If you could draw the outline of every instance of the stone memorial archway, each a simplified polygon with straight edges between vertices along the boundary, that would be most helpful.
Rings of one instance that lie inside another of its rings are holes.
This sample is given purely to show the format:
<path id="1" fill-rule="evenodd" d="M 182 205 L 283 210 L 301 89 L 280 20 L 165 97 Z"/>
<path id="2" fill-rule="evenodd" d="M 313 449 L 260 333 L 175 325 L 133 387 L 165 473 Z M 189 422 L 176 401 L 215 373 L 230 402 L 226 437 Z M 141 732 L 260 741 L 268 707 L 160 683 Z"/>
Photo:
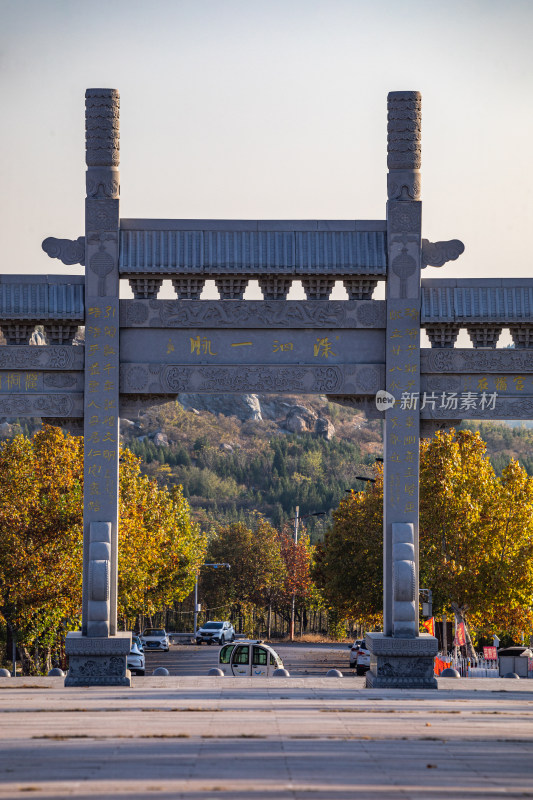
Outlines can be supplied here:
<path id="1" fill-rule="evenodd" d="M 84 538 L 82 631 L 68 634 L 66 647 L 70 662 L 66 685 L 130 685 L 125 663 L 132 636 L 117 630 L 119 416 L 185 392 L 227 392 L 318 393 L 384 418 L 384 632 L 367 634 L 373 662 L 367 677 L 368 686 L 437 687 L 433 672 L 436 638 L 418 632 L 418 506 L 419 438 L 463 418 L 526 419 L 533 416 L 533 339 L 533 280 L 420 280 L 425 266 L 440 267 L 464 251 L 459 240 L 431 243 L 423 239 L 420 191 L 421 98 L 418 92 L 391 92 L 388 99 L 388 201 L 384 220 L 221 220 L 121 219 L 119 212 L 119 95 L 115 89 L 89 89 L 86 93 L 86 164 L 85 235 L 75 240 L 46 238 L 42 249 L 65 265 L 85 264 L 85 277 L 0 275 L 0 324 L 8 344 L 0 349 L 0 413 L 5 416 L 40 417 L 55 424 L 83 424 L 85 440 Z M 265 299 L 246 302 L 242 297 L 249 279 L 257 279 Z M 206 279 L 215 279 L 221 300 L 199 299 Z M 502 327 L 510 328 L 516 349 L 495 349 Z M 475 349 L 454 348 L 459 328 L 468 328 Z M 36 348 L 28 343 L 36 324 L 44 325 L 47 344 Z M 293 279 L 302 281 L 306 300 L 286 300 Z M 156 299 L 163 280 L 171 280 L 177 299 Z M 336 280 L 344 284 L 349 300 L 331 301 L 329 296 Z M 119 300 L 119 280 L 128 280 L 135 299 Z M 386 281 L 386 300 L 371 299 L 378 281 Z M 72 346 L 79 325 L 85 325 L 85 346 Z M 420 349 L 420 328 L 425 328 L 433 347 Z"/>

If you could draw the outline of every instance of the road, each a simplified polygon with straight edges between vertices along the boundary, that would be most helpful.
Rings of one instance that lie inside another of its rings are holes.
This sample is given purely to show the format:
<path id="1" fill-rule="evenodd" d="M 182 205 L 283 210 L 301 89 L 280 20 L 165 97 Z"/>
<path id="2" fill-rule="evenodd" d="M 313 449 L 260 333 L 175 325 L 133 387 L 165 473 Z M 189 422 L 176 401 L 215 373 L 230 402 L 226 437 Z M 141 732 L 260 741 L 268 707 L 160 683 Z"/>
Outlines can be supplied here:
<path id="1" fill-rule="evenodd" d="M 533 757 L 533 680 L 477 679 L 439 679 L 439 690 L 366 690 L 362 678 L 333 679 L 309 676 L 303 678 L 225 679 L 202 677 L 134 678 L 132 687 L 64 687 L 62 677 L 0 678 L 0 799 L 5 800 L 29 796 L 34 800 L 156 800 L 356 800 L 515 800 L 533 797 L 531 782 Z M 311 647 L 318 660 L 331 647 Z M 213 659 L 216 651 L 204 647 L 200 658 Z M 177 648 L 168 659 L 181 656 Z M 332 649 L 340 659 L 342 649 Z"/>
<path id="2" fill-rule="evenodd" d="M 336 668 L 341 670 L 348 678 L 356 672 L 349 668 L 349 650 L 347 644 L 321 644 L 273 643 L 273 647 L 282 659 L 285 667 L 293 677 L 303 677 L 308 676 L 317 677 L 324 676 L 329 669 Z M 150 675 L 158 667 L 166 667 L 172 676 L 206 676 L 209 669 L 217 666 L 220 647 L 216 646 L 179 644 L 171 646 L 169 653 L 159 652 L 146 652 L 146 676 Z"/>

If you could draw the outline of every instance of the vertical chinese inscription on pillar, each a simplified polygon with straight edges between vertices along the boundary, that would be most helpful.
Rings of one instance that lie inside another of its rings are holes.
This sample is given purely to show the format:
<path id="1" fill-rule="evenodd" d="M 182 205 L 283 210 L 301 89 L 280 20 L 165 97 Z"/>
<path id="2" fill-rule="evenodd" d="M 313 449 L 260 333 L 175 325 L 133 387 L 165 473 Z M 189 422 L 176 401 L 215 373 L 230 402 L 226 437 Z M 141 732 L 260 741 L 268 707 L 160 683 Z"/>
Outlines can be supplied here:
<path id="1" fill-rule="evenodd" d="M 388 98 L 388 130 L 389 198 L 387 206 L 388 264 L 387 293 L 386 366 L 386 389 L 395 399 L 394 406 L 386 410 L 384 436 L 384 629 L 386 635 L 393 635 L 395 615 L 406 612 L 395 606 L 393 591 L 393 524 L 409 523 L 413 524 L 415 561 L 418 575 L 418 514 L 419 444 L 420 340 L 421 203 L 418 199 L 419 189 L 421 100 L 418 92 L 391 92 Z M 410 606 L 415 617 L 410 623 L 413 630 L 418 631 L 417 584 L 416 596 Z"/>
<path id="2" fill-rule="evenodd" d="M 85 318 L 84 467 L 84 522 L 83 633 L 87 634 L 90 612 L 88 600 L 90 528 L 91 523 L 111 523 L 109 634 L 116 634 L 116 613 L 118 546 L 118 470 L 119 448 L 119 281 L 118 264 L 119 242 L 119 95 L 115 89 L 89 89 L 86 93 L 86 160 L 87 164 Z"/>

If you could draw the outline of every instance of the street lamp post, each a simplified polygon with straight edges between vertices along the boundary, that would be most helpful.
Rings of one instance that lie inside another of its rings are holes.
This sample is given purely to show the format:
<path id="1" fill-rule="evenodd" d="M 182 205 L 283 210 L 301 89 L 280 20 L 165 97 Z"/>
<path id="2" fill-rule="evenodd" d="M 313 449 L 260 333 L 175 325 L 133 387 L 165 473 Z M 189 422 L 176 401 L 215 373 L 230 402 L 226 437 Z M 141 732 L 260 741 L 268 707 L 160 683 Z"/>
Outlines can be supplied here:
<path id="1" fill-rule="evenodd" d="M 197 570 L 194 591 L 194 620 L 193 624 L 194 630 L 194 638 L 196 638 L 197 628 L 197 623 L 198 613 L 201 609 L 201 605 L 198 602 L 198 584 L 199 570 Z M 205 563 L 200 566 L 207 567 L 214 567 L 212 568 L 224 567 L 229 570 L 231 565 L 226 562 L 218 562 L 214 563 Z"/>
<path id="2" fill-rule="evenodd" d="M 296 505 L 294 523 L 294 550 L 296 555 L 296 546 L 298 543 L 298 539 L 299 523 L 300 519 L 305 519 L 314 516 L 322 516 L 326 514 L 326 511 L 314 512 L 300 517 L 299 512 L 299 506 Z M 295 601 L 296 589 L 294 586 L 292 595 L 291 610 L 290 633 L 289 632 L 290 641 L 294 641 L 295 613 Z"/>
<path id="3" fill-rule="evenodd" d="M 290 641 L 294 640 L 295 609 L 295 585 L 293 589 L 291 605 L 290 636 Z M 294 555 L 296 555 L 296 548 L 298 541 L 299 515 L 299 506 L 297 505 L 295 510 L 294 527 Z M 295 565 L 293 563 L 293 570 Z"/>

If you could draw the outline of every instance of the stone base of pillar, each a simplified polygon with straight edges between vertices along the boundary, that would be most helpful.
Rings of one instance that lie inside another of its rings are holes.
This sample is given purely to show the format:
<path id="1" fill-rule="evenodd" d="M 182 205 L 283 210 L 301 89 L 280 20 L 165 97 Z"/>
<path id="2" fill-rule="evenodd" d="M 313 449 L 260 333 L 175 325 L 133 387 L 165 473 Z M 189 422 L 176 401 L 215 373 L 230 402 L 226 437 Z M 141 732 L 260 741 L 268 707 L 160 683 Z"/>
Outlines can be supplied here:
<path id="1" fill-rule="evenodd" d="M 64 686 L 131 686 L 131 676 L 127 668 L 127 657 L 131 648 L 131 632 L 121 632 L 108 638 L 83 636 L 80 631 L 67 633 L 65 652 L 69 659 L 69 667 Z"/>
<path id="2" fill-rule="evenodd" d="M 428 634 L 421 634 L 415 638 L 407 639 L 397 638 L 380 633 L 367 633 L 366 638 L 366 645 L 371 654 L 371 662 L 370 669 L 366 674 L 366 688 L 376 688 L 437 689 L 437 681 L 434 674 L 434 658 L 438 651 L 438 642 L 436 638 Z"/>

